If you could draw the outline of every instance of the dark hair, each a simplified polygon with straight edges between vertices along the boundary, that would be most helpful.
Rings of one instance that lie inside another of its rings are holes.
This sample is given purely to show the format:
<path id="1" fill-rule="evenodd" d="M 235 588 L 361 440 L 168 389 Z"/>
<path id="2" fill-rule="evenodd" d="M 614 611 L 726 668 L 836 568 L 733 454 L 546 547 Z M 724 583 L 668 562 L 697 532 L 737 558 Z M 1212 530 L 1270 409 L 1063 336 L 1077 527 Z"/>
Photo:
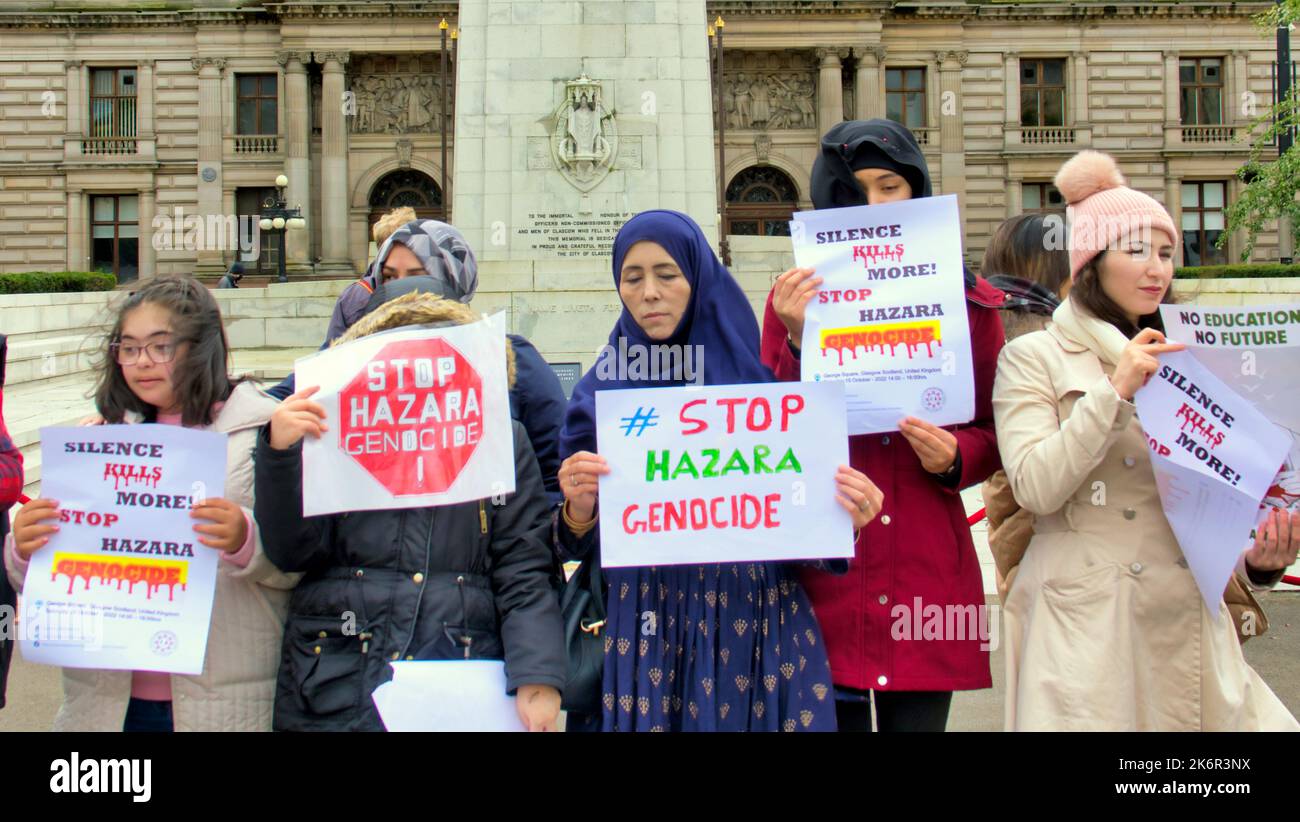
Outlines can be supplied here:
<path id="1" fill-rule="evenodd" d="M 173 361 L 173 386 L 182 408 L 182 426 L 210 425 L 213 421 L 213 405 L 227 399 L 239 381 L 229 377 L 229 347 L 217 302 L 205 286 L 189 276 L 155 278 L 129 296 L 119 307 L 117 318 L 102 347 L 103 363 L 94 396 L 98 413 L 109 423 L 122 423 L 127 412 L 137 412 L 150 422 L 156 419 L 157 409 L 139 399 L 128 385 L 113 352 L 113 344 L 120 342 L 124 318 L 131 311 L 148 302 L 169 311 L 174 342 L 188 344 L 184 356 Z"/>
<path id="2" fill-rule="evenodd" d="M 1115 302 L 1103 292 L 1100 281 L 1100 260 L 1109 251 L 1103 251 L 1088 261 L 1080 270 L 1070 291 L 1070 296 L 1091 315 L 1116 327 L 1130 340 L 1143 329 L 1152 328 L 1164 332 L 1163 322 L 1159 311 L 1139 317 L 1136 327 Z M 1163 305 L 1177 302 L 1172 282 L 1162 298 Z"/>
<path id="3" fill-rule="evenodd" d="M 1048 241 L 1049 231 L 1056 230 L 1063 241 L 1065 234 L 1064 221 L 1056 215 L 1030 213 L 1016 216 L 1002 222 L 991 237 L 983 258 L 980 271 L 985 278 L 998 274 L 1013 275 L 1043 286 L 1059 296 L 1061 287 L 1070 277 L 1069 255 L 1063 242 L 1052 246 Z M 1048 221 L 1049 216 L 1059 223 L 1054 226 Z"/>

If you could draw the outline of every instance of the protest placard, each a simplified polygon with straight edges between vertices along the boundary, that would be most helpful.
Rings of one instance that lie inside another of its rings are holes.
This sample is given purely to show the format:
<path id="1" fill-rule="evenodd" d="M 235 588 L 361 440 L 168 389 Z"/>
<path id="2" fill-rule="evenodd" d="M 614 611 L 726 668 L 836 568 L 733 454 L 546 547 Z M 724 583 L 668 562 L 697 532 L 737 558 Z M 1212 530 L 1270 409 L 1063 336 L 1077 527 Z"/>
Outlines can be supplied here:
<path id="1" fill-rule="evenodd" d="M 596 393 L 598 447 L 612 471 L 600 479 L 601 563 L 607 567 L 853 557 L 852 517 L 835 501 L 837 466 L 849 464 L 843 388 L 839 383 L 778 383 L 749 385 L 613 390 Z"/>
<path id="2" fill-rule="evenodd" d="M 1266 492 L 1264 505 L 1300 513 L 1300 304 L 1273 304 L 1234 307 L 1183 305 L 1161 305 L 1161 314 L 1169 339 L 1186 344 L 1198 361 L 1237 392 L 1252 402 L 1261 413 L 1290 433 L 1291 441 L 1288 456 Z"/>
<path id="3" fill-rule="evenodd" d="M 224 495 L 227 436 L 166 425 L 113 425 L 41 429 L 42 497 L 59 502 L 59 530 L 31 558 L 25 579 L 21 614 L 24 659 L 64 667 L 143 670 L 195 675 L 202 671 L 215 588 L 219 552 L 200 543 L 189 511 L 193 501 Z"/>
<path id="4" fill-rule="evenodd" d="M 503 314 L 497 314 L 471 324 L 437 328 L 398 329 L 364 337 L 296 361 L 295 371 L 297 387 L 321 386 L 312 398 L 326 409 L 328 430 L 321 438 L 307 437 L 303 447 L 303 510 L 309 516 L 340 512 L 444 505 L 502 495 L 515 491 L 513 436 L 509 407 Z"/>
<path id="5" fill-rule="evenodd" d="M 1258 520 L 1260 503 L 1288 450 L 1288 436 L 1186 351 L 1162 354 L 1157 372 L 1135 396 L 1138 415 L 1148 439 L 1156 481 L 1164 511 L 1208 608 L 1217 614 L 1225 588 L 1241 553 L 1250 545 L 1252 529 Z"/>
<path id="6" fill-rule="evenodd" d="M 875 205 L 795 213 L 791 225 L 797 266 L 814 268 L 824 282 L 808 307 L 802 336 L 801 379 L 845 382 L 849 434 L 897 431 L 899 420 L 912 415 L 937 425 L 968 423 L 974 417 L 974 381 L 956 196 L 949 195 Z"/>

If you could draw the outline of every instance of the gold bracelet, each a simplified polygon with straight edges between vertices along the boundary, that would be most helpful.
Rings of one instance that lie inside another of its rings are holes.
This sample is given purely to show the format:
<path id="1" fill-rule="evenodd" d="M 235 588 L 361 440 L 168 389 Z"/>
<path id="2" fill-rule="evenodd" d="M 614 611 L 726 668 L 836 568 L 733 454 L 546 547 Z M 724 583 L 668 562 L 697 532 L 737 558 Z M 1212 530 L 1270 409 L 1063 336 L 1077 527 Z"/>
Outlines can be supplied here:
<path id="1" fill-rule="evenodd" d="M 599 515 L 597 511 L 591 520 L 585 523 L 579 523 L 572 519 L 569 513 L 569 502 L 567 499 L 562 507 L 562 516 L 566 525 L 574 535 L 580 538 L 586 534 L 595 527 Z"/>

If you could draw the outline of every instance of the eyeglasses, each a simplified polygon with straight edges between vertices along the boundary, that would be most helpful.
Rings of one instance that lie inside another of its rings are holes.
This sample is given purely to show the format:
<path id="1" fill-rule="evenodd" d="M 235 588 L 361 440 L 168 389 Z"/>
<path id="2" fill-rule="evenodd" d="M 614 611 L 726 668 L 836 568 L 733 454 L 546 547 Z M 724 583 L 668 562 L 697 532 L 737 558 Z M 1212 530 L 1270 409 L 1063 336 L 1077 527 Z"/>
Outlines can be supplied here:
<path id="1" fill-rule="evenodd" d="M 142 353 L 146 354 L 151 362 L 155 364 L 160 364 L 172 361 L 176 352 L 177 344 L 174 340 L 165 342 L 155 342 L 142 345 L 131 343 L 114 342 L 109 345 L 110 352 L 118 364 L 128 366 L 137 364 Z"/>

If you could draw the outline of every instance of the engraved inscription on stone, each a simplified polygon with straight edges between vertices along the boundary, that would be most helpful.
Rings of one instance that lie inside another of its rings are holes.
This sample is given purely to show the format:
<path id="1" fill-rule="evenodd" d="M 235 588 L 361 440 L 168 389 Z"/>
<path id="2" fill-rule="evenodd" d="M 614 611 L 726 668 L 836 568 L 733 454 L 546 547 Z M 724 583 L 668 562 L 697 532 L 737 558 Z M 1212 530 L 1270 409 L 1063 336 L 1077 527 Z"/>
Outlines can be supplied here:
<path id="1" fill-rule="evenodd" d="M 549 213 L 528 213 L 527 225 L 515 231 L 516 239 L 536 252 L 559 258 L 598 258 L 610 255 L 615 236 L 623 224 L 633 216 L 633 212 L 596 212 L 589 215 L 577 215 L 569 212 Z"/>
<path id="2" fill-rule="evenodd" d="M 642 147 L 641 136 L 624 137 L 621 144 L 619 157 L 616 164 L 617 169 L 633 169 L 638 170 L 643 168 L 642 161 Z"/>
<path id="3" fill-rule="evenodd" d="M 548 170 L 553 168 L 550 137 L 529 137 L 527 143 L 527 169 L 532 170 Z"/>

